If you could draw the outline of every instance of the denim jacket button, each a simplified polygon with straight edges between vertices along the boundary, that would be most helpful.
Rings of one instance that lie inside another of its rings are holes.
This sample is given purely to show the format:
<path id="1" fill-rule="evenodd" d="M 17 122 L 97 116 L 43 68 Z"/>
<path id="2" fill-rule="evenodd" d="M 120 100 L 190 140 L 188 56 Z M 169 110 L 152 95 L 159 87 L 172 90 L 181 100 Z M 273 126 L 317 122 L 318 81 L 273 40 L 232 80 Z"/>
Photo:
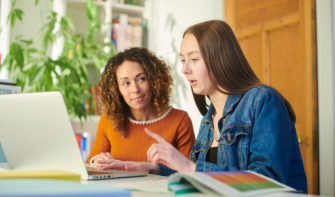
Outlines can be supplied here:
<path id="1" fill-rule="evenodd" d="M 228 137 L 228 141 L 231 141 L 230 133 L 228 131 L 227 133 Z"/>

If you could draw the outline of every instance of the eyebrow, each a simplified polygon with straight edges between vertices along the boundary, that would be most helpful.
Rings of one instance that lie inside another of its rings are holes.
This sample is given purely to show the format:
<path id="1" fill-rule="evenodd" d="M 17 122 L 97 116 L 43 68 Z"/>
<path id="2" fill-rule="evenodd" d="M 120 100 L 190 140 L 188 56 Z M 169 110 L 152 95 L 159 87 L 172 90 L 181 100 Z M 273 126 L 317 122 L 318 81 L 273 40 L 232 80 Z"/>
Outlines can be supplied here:
<path id="1" fill-rule="evenodd" d="M 187 55 L 191 55 L 193 53 L 201 53 L 198 51 L 192 51 L 188 53 L 187 54 Z M 184 55 L 180 53 L 180 56 L 184 56 Z"/>
<path id="2" fill-rule="evenodd" d="M 141 75 L 146 73 L 140 73 L 136 75 L 135 78 L 139 77 Z M 122 77 L 124 78 L 120 78 L 119 81 L 123 79 L 128 79 L 128 77 Z"/>

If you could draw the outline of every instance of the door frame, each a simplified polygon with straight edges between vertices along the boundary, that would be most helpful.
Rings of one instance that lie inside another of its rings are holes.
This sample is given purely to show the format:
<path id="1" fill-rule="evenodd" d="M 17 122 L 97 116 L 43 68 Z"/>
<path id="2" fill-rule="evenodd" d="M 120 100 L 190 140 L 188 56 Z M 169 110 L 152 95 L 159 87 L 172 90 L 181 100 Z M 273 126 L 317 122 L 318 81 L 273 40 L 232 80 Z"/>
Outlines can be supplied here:
<path id="1" fill-rule="evenodd" d="M 320 195 L 331 196 L 335 196 L 335 116 L 335 2 L 332 0 L 316 0 L 316 17 L 317 51 L 317 61 L 318 83 L 318 108 L 319 130 L 319 157 Z"/>

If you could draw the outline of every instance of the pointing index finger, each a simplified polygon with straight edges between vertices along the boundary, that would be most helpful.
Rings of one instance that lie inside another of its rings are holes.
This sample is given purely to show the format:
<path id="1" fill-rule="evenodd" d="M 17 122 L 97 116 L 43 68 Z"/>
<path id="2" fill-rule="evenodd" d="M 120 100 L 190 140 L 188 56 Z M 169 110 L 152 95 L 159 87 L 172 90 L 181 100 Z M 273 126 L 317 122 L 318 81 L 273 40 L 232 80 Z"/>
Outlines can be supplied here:
<path id="1" fill-rule="evenodd" d="M 157 134 L 153 133 L 153 132 L 146 128 L 145 127 L 145 132 L 150 136 L 156 140 L 158 142 L 162 144 L 164 144 L 166 142 L 162 137 Z"/>

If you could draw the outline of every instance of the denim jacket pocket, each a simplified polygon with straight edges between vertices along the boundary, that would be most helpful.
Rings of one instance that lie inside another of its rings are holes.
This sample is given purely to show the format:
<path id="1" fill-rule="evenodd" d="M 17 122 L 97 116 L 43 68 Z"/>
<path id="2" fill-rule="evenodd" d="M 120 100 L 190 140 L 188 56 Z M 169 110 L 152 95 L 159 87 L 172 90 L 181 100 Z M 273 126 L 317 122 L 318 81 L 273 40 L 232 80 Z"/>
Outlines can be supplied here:
<path id="1" fill-rule="evenodd" d="M 194 145 L 190 155 L 190 160 L 194 162 L 198 160 L 199 155 L 201 151 L 201 145 L 197 143 L 194 144 L 196 145 Z"/>
<path id="2" fill-rule="evenodd" d="M 225 145 L 230 146 L 235 142 L 238 136 L 243 135 L 248 135 L 249 129 L 248 125 L 247 127 L 233 127 L 225 129 L 221 134 L 219 139 L 218 142 Z"/>

